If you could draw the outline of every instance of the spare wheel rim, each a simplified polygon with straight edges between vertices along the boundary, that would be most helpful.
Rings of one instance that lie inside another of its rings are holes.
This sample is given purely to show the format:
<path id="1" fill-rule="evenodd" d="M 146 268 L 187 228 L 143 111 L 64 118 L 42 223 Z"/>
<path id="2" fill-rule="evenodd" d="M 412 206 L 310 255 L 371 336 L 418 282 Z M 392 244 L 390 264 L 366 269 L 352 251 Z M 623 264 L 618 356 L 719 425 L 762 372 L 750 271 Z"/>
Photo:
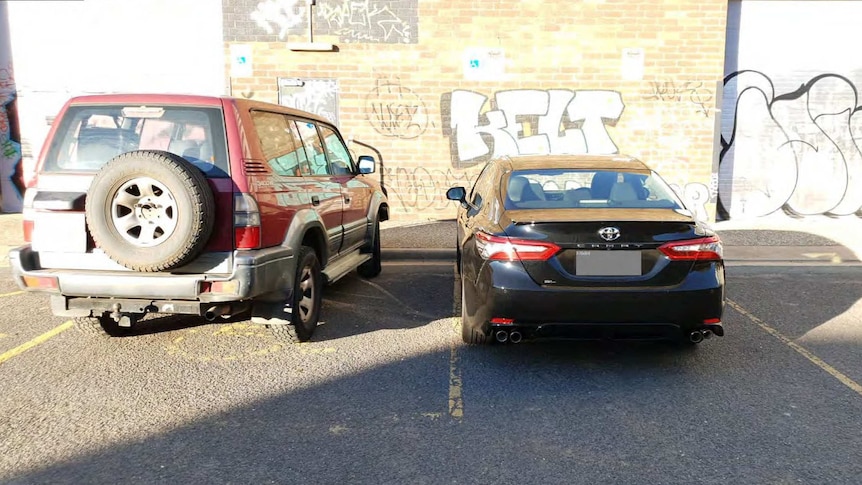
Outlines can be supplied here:
<path id="1" fill-rule="evenodd" d="M 111 201 L 111 221 L 115 229 L 127 242 L 136 247 L 151 247 L 161 244 L 173 234 L 176 228 L 178 215 L 176 199 L 166 185 L 150 177 L 137 177 L 125 182 L 115 193 Z"/>

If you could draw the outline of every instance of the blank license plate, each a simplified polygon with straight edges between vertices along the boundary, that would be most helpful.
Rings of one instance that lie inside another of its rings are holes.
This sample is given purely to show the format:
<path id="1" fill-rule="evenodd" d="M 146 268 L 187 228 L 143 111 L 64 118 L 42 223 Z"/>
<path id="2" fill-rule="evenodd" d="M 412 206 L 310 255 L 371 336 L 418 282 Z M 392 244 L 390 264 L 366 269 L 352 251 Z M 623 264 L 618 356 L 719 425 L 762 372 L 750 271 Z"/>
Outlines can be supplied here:
<path id="1" fill-rule="evenodd" d="M 642 275 L 642 261 L 640 251 L 592 251 L 577 251 L 576 256 L 576 269 L 575 274 L 578 276 L 638 276 Z"/>

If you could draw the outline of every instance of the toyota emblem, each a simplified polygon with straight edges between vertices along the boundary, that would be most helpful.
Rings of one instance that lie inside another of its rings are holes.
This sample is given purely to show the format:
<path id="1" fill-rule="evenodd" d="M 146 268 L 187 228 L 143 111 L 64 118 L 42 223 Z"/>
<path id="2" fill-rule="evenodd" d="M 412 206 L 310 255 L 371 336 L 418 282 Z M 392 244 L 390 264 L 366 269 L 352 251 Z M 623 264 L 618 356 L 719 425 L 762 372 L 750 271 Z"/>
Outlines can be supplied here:
<path id="1" fill-rule="evenodd" d="M 614 241 L 620 237 L 620 230 L 615 227 L 603 227 L 597 232 L 604 240 L 609 241 Z"/>

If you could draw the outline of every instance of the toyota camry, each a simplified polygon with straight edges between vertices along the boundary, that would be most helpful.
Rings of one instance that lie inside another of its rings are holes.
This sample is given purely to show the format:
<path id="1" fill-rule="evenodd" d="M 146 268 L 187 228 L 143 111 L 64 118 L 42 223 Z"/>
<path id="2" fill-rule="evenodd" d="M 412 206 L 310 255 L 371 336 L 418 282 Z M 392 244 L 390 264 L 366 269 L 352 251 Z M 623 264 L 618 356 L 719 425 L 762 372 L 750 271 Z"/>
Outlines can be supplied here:
<path id="1" fill-rule="evenodd" d="M 670 339 L 692 345 L 714 335 L 724 336 L 722 320 L 725 297 L 725 281 L 721 239 L 706 223 L 697 219 L 671 188 L 657 173 L 637 159 L 621 156 L 537 156 L 495 159 L 487 163 L 472 188 L 452 187 L 446 197 L 459 202 L 457 221 L 457 263 L 462 283 L 462 339 L 469 344 L 519 342 L 524 339 L 548 337 L 630 339 Z"/>

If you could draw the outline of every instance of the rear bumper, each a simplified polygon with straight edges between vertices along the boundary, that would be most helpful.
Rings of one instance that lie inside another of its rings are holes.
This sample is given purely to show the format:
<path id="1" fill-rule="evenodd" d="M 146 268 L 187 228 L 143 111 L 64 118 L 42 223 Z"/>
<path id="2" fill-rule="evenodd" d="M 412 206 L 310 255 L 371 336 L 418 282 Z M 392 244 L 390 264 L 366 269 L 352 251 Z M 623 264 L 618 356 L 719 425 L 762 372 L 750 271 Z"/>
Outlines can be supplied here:
<path id="1" fill-rule="evenodd" d="M 144 273 L 129 271 L 103 271 L 41 268 L 38 254 L 29 245 L 10 250 L 9 257 L 13 276 L 21 289 L 32 291 L 41 291 L 52 295 L 52 308 L 56 314 L 68 314 L 80 312 L 86 308 L 101 310 L 108 304 L 118 300 L 137 305 L 158 302 L 154 307 L 165 313 L 187 313 L 202 314 L 199 310 L 203 304 L 222 303 L 246 300 L 271 292 L 292 288 L 296 261 L 292 249 L 280 247 L 251 251 L 235 251 L 233 255 L 233 271 L 228 274 L 198 274 Z M 56 278 L 58 288 L 43 290 L 28 287 L 24 281 L 25 277 L 41 278 L 48 277 Z M 226 282 L 233 290 L 228 293 L 216 293 L 204 291 L 205 283 Z M 72 313 L 61 313 L 62 306 Z M 60 296 L 65 305 L 57 305 Z"/>
<path id="2" fill-rule="evenodd" d="M 716 319 L 720 322 L 724 308 L 724 271 L 722 263 L 711 263 L 692 273 L 679 284 L 672 287 L 604 288 L 549 287 L 536 284 L 520 265 L 491 263 L 483 268 L 476 282 L 465 281 L 465 324 L 489 334 L 492 327 L 515 328 L 528 335 L 553 337 L 558 336 L 616 338 L 667 338 L 704 328 L 706 319 Z M 513 320 L 511 324 L 491 324 L 491 318 Z"/>

